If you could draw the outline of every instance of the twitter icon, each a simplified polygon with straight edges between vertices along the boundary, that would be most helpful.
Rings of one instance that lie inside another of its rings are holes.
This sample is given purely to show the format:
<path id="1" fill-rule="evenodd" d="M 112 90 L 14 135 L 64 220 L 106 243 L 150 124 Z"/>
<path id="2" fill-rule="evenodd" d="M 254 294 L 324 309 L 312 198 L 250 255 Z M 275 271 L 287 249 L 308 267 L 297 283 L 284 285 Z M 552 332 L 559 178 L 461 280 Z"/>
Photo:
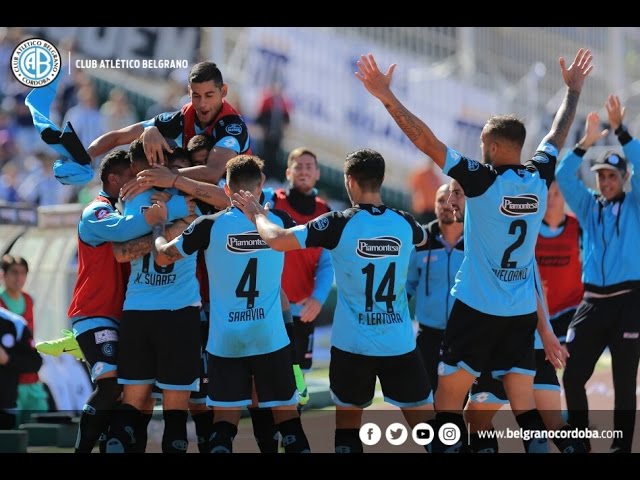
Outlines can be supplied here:
<path id="1" fill-rule="evenodd" d="M 407 440 L 408 436 L 408 431 L 404 424 L 398 423 L 393 423 L 388 426 L 385 433 L 387 441 L 392 445 L 401 445 Z"/>

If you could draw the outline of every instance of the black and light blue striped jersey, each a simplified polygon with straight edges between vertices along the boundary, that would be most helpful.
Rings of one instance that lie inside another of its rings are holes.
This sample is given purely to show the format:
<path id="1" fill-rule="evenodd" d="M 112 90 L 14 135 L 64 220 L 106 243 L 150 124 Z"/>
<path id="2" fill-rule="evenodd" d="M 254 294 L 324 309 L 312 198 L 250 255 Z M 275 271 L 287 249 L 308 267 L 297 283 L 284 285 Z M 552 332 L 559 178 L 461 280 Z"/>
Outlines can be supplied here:
<path id="1" fill-rule="evenodd" d="M 387 356 L 402 355 L 415 349 L 415 340 L 408 308 L 406 284 L 409 261 L 413 245 L 420 244 L 425 240 L 426 233 L 410 214 L 381 205 L 362 204 L 339 212 L 330 212 L 320 216 L 303 226 L 296 227 L 295 234 L 302 247 L 322 247 L 329 250 L 334 268 L 337 288 L 337 301 L 332 331 L 332 345 L 343 351 L 370 356 Z"/>
<path id="2" fill-rule="evenodd" d="M 528 314 L 536 311 L 533 271 L 535 263 L 535 245 L 546 208 L 548 187 L 554 178 L 557 150 L 552 144 L 542 143 L 533 158 L 520 165 L 510 165 L 494 167 L 468 158 L 448 147 L 443 171 L 461 184 L 467 197 L 464 223 L 465 255 L 452 290 L 452 295 L 469 306 L 484 313 L 499 316 L 512 316 Z"/>
<path id="3" fill-rule="evenodd" d="M 205 260 L 209 277 L 210 299 L 210 318 L 209 337 L 206 350 L 213 355 L 230 358 L 243 357 L 270 353 L 285 347 L 289 342 L 283 321 L 280 297 L 281 279 L 284 263 L 284 253 L 272 250 L 259 235 L 254 224 L 237 208 L 230 208 L 213 215 L 201 216 L 190 225 L 178 239 L 176 246 L 183 256 L 192 255 L 200 249 L 205 249 Z M 268 215 L 269 220 L 284 228 L 293 227 L 294 223 L 286 213 L 273 209 Z"/>

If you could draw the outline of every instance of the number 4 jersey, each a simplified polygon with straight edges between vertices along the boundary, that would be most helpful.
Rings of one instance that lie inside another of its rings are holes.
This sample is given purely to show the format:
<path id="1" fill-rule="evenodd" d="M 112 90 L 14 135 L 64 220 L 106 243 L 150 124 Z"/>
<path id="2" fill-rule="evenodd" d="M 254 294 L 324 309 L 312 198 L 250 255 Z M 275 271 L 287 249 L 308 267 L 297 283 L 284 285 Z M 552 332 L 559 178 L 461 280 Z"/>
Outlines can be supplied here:
<path id="1" fill-rule="evenodd" d="M 232 358 L 266 354 L 279 350 L 289 343 L 282 316 L 280 297 L 281 279 L 284 263 L 284 253 L 272 250 L 259 235 L 254 224 L 237 208 L 230 208 L 216 214 L 200 217 L 191 224 L 178 239 L 176 247 L 185 257 L 192 255 L 200 249 L 205 249 L 205 260 L 209 277 L 210 297 L 210 333 L 206 350 L 216 356 Z M 269 220 L 284 228 L 293 227 L 294 223 L 287 213 L 273 209 L 268 215 Z"/>
<path id="2" fill-rule="evenodd" d="M 465 157 L 455 150 L 448 148 L 443 171 L 461 184 L 467 197 L 464 223 L 465 255 L 451 292 L 453 296 L 469 306 L 484 313 L 499 316 L 512 316 L 528 314 L 536 311 L 536 300 L 534 286 L 535 246 L 546 208 L 548 186 L 553 181 L 557 154 L 557 148 L 548 143 L 542 143 L 533 158 L 520 165 L 490 166 Z"/>
<path id="3" fill-rule="evenodd" d="M 343 351 L 370 356 L 392 356 L 405 354 L 415 349 L 415 341 L 405 288 L 410 257 L 413 245 L 422 244 L 426 239 L 426 232 L 409 214 L 383 206 L 363 204 L 340 212 L 329 212 L 302 226 L 296 227 L 295 233 L 301 247 L 323 247 L 330 252 L 334 268 L 338 295 L 332 332 L 332 345 Z"/>

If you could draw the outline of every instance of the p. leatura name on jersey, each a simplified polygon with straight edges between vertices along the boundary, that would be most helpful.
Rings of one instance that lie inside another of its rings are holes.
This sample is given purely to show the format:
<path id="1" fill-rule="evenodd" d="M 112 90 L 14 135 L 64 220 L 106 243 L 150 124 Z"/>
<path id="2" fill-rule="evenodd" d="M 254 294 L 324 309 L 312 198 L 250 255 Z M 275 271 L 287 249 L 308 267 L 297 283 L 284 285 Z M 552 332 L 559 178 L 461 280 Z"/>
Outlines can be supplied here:
<path id="1" fill-rule="evenodd" d="M 402 323 L 402 318 L 400 313 L 392 313 L 370 312 L 360 313 L 358 320 L 360 325 L 380 325 Z"/>
<path id="2" fill-rule="evenodd" d="M 176 275 L 174 274 L 160 274 L 146 273 L 138 272 L 136 276 L 134 283 L 138 284 L 142 284 L 154 286 L 161 286 L 175 283 Z"/>
<path id="3" fill-rule="evenodd" d="M 492 268 L 495 275 L 499 280 L 506 282 L 512 282 L 519 281 L 527 279 L 528 268 L 516 269 L 500 269 Z"/>
<path id="4" fill-rule="evenodd" d="M 229 313 L 228 322 L 241 322 L 259 320 L 264 320 L 265 316 L 264 308 L 258 307 L 260 308 L 248 309 L 249 310 L 232 311 Z"/>

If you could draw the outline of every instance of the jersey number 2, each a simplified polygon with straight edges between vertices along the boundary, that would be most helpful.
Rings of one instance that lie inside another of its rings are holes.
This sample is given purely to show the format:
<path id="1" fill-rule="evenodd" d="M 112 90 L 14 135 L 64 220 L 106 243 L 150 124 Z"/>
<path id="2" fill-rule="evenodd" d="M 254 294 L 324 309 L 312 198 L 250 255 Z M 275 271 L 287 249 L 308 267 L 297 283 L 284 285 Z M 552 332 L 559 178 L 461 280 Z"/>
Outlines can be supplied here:
<path id="1" fill-rule="evenodd" d="M 394 313 L 393 303 L 396 299 L 394 292 L 395 280 L 396 262 L 391 262 L 378 287 L 375 293 L 375 302 L 386 302 L 386 313 Z M 366 301 L 365 308 L 367 312 L 372 311 L 374 302 L 373 289 L 375 270 L 375 265 L 370 263 L 360 271 L 366 275 L 366 284 L 365 289 Z"/>
<path id="2" fill-rule="evenodd" d="M 527 224 L 525 220 L 519 219 L 520 220 L 515 220 L 510 224 L 509 233 L 511 235 L 516 235 L 516 229 L 520 229 L 519 235 L 516 239 L 515 242 L 505 249 L 504 253 L 502 258 L 501 267 L 506 269 L 517 268 L 517 262 L 510 260 L 511 253 L 523 244 L 526 237 L 527 229 Z"/>

